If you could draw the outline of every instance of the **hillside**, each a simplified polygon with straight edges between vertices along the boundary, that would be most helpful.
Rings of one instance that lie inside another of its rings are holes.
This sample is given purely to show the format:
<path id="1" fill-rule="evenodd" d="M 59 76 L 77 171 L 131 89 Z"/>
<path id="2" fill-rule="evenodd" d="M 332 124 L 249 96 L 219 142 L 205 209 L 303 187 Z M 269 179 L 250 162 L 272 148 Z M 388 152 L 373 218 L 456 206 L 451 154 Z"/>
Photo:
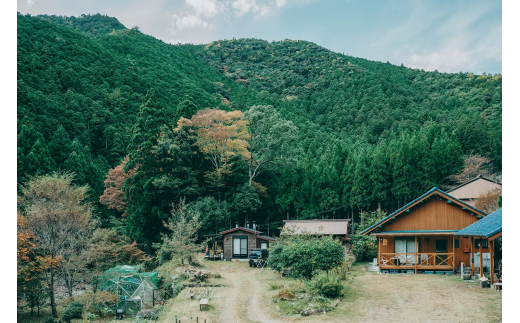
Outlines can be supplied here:
<path id="1" fill-rule="evenodd" d="M 296 164 L 290 167 L 268 169 L 256 179 L 266 191 L 243 193 L 247 167 L 243 161 L 235 161 L 232 175 L 226 182 L 222 202 L 201 175 L 208 169 L 208 162 L 192 156 L 172 156 L 143 183 L 150 197 L 141 208 L 158 213 L 155 224 L 161 229 L 161 217 L 167 216 L 171 207 L 183 195 L 192 206 L 207 211 L 208 224 L 205 233 L 229 226 L 230 221 L 250 219 L 262 223 L 279 220 L 287 216 L 316 217 L 324 210 L 335 209 L 323 217 L 358 216 L 360 210 L 373 210 L 379 206 L 388 211 L 435 186 L 448 185 L 447 177 L 460 171 L 464 157 L 473 153 L 489 157 L 495 170 L 501 170 L 501 76 L 429 72 L 343 55 L 305 41 L 270 42 L 254 39 L 222 40 L 206 45 L 170 45 L 133 29 L 127 29 L 114 18 L 98 15 L 83 15 L 79 18 L 50 16 L 32 17 L 18 14 L 18 184 L 24 184 L 29 177 L 58 170 L 75 171 L 77 184 L 90 184 L 90 198 L 103 225 L 110 226 L 113 219 L 123 220 L 120 212 L 108 209 L 99 202 L 107 173 L 136 149 L 133 127 L 137 124 L 139 111 L 145 111 L 148 90 L 154 89 L 153 113 L 162 114 L 156 119 L 172 130 L 181 111 L 196 111 L 206 107 L 245 111 L 254 105 L 273 105 L 282 117 L 293 122 L 299 129 L 299 139 L 291 144 L 302 152 Z M 252 196 L 257 208 L 246 212 L 238 203 Z M 185 194 L 180 194 L 185 174 L 193 174 Z M 182 167 L 172 167 L 182 159 Z M 160 133 L 152 133 L 155 141 Z"/>
<path id="2" fill-rule="evenodd" d="M 104 15 L 98 14 L 92 15 L 82 15 L 78 17 L 71 16 L 41 15 L 35 16 L 47 21 L 68 27 L 81 32 L 90 37 L 102 36 L 122 30 L 127 28 L 115 18 Z"/>
<path id="3" fill-rule="evenodd" d="M 501 126 L 501 75 L 478 76 L 468 73 L 451 74 L 419 70 L 357 58 L 333 52 L 310 42 L 289 40 L 273 42 L 256 39 L 234 39 L 229 41 L 216 41 L 204 47 L 204 56 L 207 61 L 232 80 L 263 95 L 270 95 L 292 103 L 292 108 L 323 127 L 343 135 L 356 136 L 374 144 L 385 130 L 401 131 L 419 129 L 427 120 L 432 120 L 454 131 L 460 119 L 474 124 L 485 123 L 486 130 L 493 131 Z M 483 146 L 483 142 L 466 143 L 467 139 L 462 133 L 459 137 L 466 151 L 473 149 L 486 155 L 489 151 L 478 151 L 478 147 Z"/>

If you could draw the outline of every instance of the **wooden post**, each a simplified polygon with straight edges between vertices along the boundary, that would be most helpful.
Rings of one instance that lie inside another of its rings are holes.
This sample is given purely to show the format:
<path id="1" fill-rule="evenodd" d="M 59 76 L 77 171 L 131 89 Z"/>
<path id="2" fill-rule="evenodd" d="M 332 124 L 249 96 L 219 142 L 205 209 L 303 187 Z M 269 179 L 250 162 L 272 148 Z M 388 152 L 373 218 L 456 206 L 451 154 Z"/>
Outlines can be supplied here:
<path id="1" fill-rule="evenodd" d="M 380 262 L 381 264 L 380 248 L 380 239 L 382 238 L 378 237 L 377 236 L 378 244 L 378 263 L 379 273 L 381 273 L 381 269 Z"/>
<path id="2" fill-rule="evenodd" d="M 474 276 L 474 254 L 473 249 L 474 239 L 475 238 L 471 237 L 470 253 L 471 267 L 471 276 Z"/>
<path id="3" fill-rule="evenodd" d="M 479 241 L 479 245 L 480 261 L 480 278 L 482 278 L 484 276 L 483 271 L 483 262 L 482 245 L 482 238 L 480 238 Z"/>
<path id="4" fill-rule="evenodd" d="M 418 248 L 417 241 L 417 236 L 415 236 L 415 274 L 417 274 L 417 270 L 418 254 L 418 250 L 417 246 Z"/>
<path id="5" fill-rule="evenodd" d="M 490 266 L 491 264 L 490 271 L 490 280 L 491 284 L 494 284 L 494 240 L 490 240 L 489 242 L 490 252 Z"/>
<path id="6" fill-rule="evenodd" d="M 453 275 L 455 272 L 455 256 L 454 258 L 455 252 L 455 236 L 452 236 L 452 259 Z"/>

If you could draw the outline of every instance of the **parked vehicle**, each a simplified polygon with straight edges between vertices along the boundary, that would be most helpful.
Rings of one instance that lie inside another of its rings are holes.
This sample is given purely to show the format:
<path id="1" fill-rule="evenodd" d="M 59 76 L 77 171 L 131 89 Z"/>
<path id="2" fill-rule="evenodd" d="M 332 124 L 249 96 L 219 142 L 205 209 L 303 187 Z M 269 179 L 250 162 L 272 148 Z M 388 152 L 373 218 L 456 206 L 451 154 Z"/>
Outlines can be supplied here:
<path id="1" fill-rule="evenodd" d="M 267 249 L 252 249 L 249 255 L 249 263 L 250 267 L 261 267 L 265 266 L 267 258 L 268 258 L 268 253 Z"/>

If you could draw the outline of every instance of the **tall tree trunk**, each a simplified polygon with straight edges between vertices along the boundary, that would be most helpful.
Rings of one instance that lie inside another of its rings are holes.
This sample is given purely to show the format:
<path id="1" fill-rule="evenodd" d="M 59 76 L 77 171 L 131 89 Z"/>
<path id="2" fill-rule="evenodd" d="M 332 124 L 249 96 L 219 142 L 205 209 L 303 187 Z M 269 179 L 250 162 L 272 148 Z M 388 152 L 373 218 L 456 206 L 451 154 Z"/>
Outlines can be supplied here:
<path id="1" fill-rule="evenodd" d="M 56 303 L 55 299 L 54 280 L 54 270 L 52 267 L 50 270 L 50 275 L 49 290 L 50 302 L 52 315 L 55 319 L 57 316 Z"/>
<path id="2" fill-rule="evenodd" d="M 66 270 L 65 273 L 65 284 L 67 288 L 67 291 L 69 295 L 69 297 L 72 297 L 73 283 L 73 274 L 68 270 Z"/>

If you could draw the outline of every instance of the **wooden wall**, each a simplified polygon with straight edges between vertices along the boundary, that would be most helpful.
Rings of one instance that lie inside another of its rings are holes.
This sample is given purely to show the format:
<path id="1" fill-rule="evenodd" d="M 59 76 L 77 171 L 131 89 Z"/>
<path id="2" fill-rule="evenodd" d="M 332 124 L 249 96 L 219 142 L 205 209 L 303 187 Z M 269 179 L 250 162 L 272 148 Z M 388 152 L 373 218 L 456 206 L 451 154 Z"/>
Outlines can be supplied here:
<path id="1" fill-rule="evenodd" d="M 238 230 L 224 235 L 223 237 L 224 245 L 224 258 L 227 259 L 232 259 L 233 251 L 233 237 L 236 236 L 247 236 L 248 238 L 248 254 L 253 249 L 257 248 L 257 239 L 255 235 L 246 231 Z"/>
<path id="2" fill-rule="evenodd" d="M 388 231 L 419 230 L 460 230 L 479 220 L 476 215 L 471 215 L 468 210 L 463 210 L 461 206 L 452 202 L 448 203 L 446 199 L 435 196 L 433 196 L 411 208 L 409 212 L 404 212 L 396 216 L 396 220 L 391 220 L 382 225 L 381 232 Z"/>
<path id="3" fill-rule="evenodd" d="M 469 210 L 463 210 L 461 206 L 453 202 L 448 203 L 446 199 L 438 196 L 433 196 L 411 208 L 409 212 L 404 212 L 397 216 L 395 220 L 391 220 L 382 225 L 379 232 L 392 231 L 440 230 L 460 230 L 479 220 L 475 212 L 472 216 Z M 429 235 L 426 233 L 417 238 L 419 245 L 419 253 L 435 253 L 436 239 L 444 238 L 448 238 L 447 250 L 448 254 L 454 252 L 455 262 L 455 266 L 459 268 L 461 260 L 467 266 L 471 266 L 470 259 L 470 253 L 463 253 L 464 248 L 471 248 L 471 238 L 455 237 L 459 239 L 459 247 L 453 250 L 453 235 Z M 381 253 L 395 253 L 394 240 L 397 236 L 381 236 L 377 239 L 387 239 L 387 246 L 380 241 Z M 489 248 L 482 248 L 483 253 L 490 252 Z M 478 249 L 473 248 L 474 253 L 478 252 Z M 428 242 L 424 237 L 429 236 Z M 415 237 L 406 237 L 413 240 Z"/>

